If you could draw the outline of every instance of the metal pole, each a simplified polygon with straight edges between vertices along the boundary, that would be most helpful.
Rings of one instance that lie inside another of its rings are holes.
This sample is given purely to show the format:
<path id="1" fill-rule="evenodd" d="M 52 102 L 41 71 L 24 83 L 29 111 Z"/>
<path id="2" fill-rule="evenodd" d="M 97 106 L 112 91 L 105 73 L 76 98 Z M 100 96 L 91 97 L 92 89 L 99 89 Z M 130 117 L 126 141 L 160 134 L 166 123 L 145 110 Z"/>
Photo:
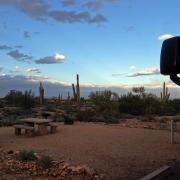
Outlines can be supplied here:
<path id="1" fill-rule="evenodd" d="M 174 122 L 175 121 L 171 120 L 171 144 L 174 144 Z"/>

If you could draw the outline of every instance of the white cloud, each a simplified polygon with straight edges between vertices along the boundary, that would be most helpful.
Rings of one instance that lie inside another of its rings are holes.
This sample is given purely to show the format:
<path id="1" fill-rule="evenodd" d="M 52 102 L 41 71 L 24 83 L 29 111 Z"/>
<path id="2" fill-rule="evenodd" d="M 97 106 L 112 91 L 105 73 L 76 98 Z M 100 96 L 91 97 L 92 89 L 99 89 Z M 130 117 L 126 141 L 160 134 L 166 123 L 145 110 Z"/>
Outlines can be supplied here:
<path id="1" fill-rule="evenodd" d="M 37 74 L 41 73 L 39 69 L 37 68 L 29 68 L 25 70 L 27 71 L 25 72 L 30 73 L 39 73 Z"/>
<path id="2" fill-rule="evenodd" d="M 10 71 L 10 73 L 15 74 L 22 74 L 26 75 L 27 74 L 28 75 L 39 74 L 42 72 L 37 68 L 32 67 L 34 68 L 24 68 L 17 66 L 13 67 L 16 69 Z"/>
<path id="3" fill-rule="evenodd" d="M 37 65 L 38 64 L 55 64 L 64 62 L 65 58 L 66 57 L 62 54 L 57 53 L 53 56 L 49 56 L 39 59 L 35 61 Z"/>
<path id="4" fill-rule="evenodd" d="M 64 61 L 65 60 L 65 56 L 62 54 L 57 53 L 54 55 L 54 59 L 58 61 Z"/>
<path id="5" fill-rule="evenodd" d="M 116 73 L 112 74 L 112 76 L 122 76 L 126 74 L 127 73 Z"/>
<path id="6" fill-rule="evenodd" d="M 130 77 L 142 76 L 149 75 L 155 75 L 160 73 L 160 71 L 158 67 L 148 67 L 150 68 L 145 68 L 144 70 L 137 72 L 128 74 L 127 76 Z"/>
<path id="7" fill-rule="evenodd" d="M 128 68 L 131 70 L 133 70 L 137 68 L 133 65 Z"/>
<path id="8" fill-rule="evenodd" d="M 161 40 L 164 40 L 174 37 L 173 35 L 169 34 L 164 34 L 158 37 L 160 38 L 157 39 Z"/>

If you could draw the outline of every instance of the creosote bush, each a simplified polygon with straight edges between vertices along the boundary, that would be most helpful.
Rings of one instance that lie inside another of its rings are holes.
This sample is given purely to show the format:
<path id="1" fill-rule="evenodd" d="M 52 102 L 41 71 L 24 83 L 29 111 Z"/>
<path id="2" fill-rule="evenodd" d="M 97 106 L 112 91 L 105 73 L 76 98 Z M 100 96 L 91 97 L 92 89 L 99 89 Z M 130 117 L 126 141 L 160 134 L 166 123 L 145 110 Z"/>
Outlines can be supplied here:
<path id="1" fill-rule="evenodd" d="M 41 157 L 39 161 L 39 164 L 44 168 L 50 168 L 53 164 L 53 160 L 50 156 L 46 155 L 45 155 Z"/>
<path id="2" fill-rule="evenodd" d="M 6 100 L 8 104 L 13 105 L 19 107 L 21 107 L 25 109 L 28 109 L 33 107 L 35 103 L 35 100 L 34 95 L 31 90 L 27 91 L 27 90 L 23 93 L 24 92 L 13 90 L 12 90 L 5 96 L 5 100 Z"/>
<path id="3" fill-rule="evenodd" d="M 121 96 L 119 99 L 119 111 L 123 113 L 134 115 L 161 115 L 159 116 L 166 115 L 174 115 L 180 111 L 180 100 L 176 99 L 165 102 L 163 102 L 156 96 L 152 94 L 145 93 L 145 90 L 142 88 L 140 92 L 139 92 L 136 88 L 134 93 L 129 93 L 126 95 Z"/>
<path id="4" fill-rule="evenodd" d="M 35 151 L 29 150 L 24 150 L 20 151 L 17 157 L 17 159 L 21 160 L 22 161 L 30 161 L 37 160 L 37 158 L 34 152 Z"/>
<path id="5" fill-rule="evenodd" d="M 13 125 L 22 123 L 19 117 L 11 115 L 11 116 L 6 117 L 0 120 L 0 127 L 4 127 L 11 126 Z"/>

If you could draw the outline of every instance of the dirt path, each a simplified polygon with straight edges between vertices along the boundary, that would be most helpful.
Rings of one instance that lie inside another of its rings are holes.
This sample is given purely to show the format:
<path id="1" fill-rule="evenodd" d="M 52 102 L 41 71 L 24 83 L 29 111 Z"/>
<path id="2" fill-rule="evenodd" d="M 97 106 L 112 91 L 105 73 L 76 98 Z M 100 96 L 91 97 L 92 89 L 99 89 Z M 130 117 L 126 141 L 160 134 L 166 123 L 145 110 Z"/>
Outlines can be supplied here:
<path id="1" fill-rule="evenodd" d="M 55 157 L 64 159 L 72 162 L 76 164 L 86 164 L 104 174 L 110 179 L 117 179 L 123 177 L 126 179 L 136 179 L 149 172 L 174 159 L 178 159 L 180 156 L 180 134 L 176 134 L 176 140 L 177 144 L 173 145 L 170 145 L 170 133 L 167 131 L 153 130 L 121 127 L 118 125 L 108 125 L 85 123 L 77 123 L 76 125 L 70 126 L 59 125 L 58 129 L 58 133 L 52 135 L 48 135 L 36 137 L 27 137 L 23 136 L 19 137 L 15 136 L 13 128 L 0 128 L 0 146 L 5 149 L 9 150 L 32 149 L 39 152 L 47 153 Z"/>

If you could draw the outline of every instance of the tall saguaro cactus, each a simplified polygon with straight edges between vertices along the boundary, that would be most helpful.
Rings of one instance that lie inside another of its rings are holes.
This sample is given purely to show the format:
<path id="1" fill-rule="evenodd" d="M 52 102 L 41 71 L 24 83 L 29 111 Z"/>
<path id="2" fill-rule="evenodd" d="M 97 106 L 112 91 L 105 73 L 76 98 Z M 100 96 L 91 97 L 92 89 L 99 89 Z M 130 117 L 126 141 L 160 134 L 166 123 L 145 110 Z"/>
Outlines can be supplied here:
<path id="1" fill-rule="evenodd" d="M 67 99 L 69 102 L 70 98 L 70 94 L 68 90 L 68 94 Z"/>
<path id="2" fill-rule="evenodd" d="M 76 97 L 76 92 L 74 84 L 72 84 L 73 93 L 74 99 L 78 99 Z"/>
<path id="3" fill-rule="evenodd" d="M 62 101 L 62 93 L 60 94 L 59 92 L 58 100 L 59 102 Z"/>
<path id="4" fill-rule="evenodd" d="M 168 94 L 168 87 L 166 87 L 165 81 L 163 84 L 163 92 L 161 92 L 161 101 L 163 102 L 167 102 L 169 100 L 170 94 L 169 92 Z"/>
<path id="5" fill-rule="evenodd" d="M 79 75 L 77 73 L 77 83 L 76 88 L 77 98 L 77 102 L 81 101 L 80 100 L 80 92 L 79 79 Z"/>
<path id="6" fill-rule="evenodd" d="M 77 81 L 76 88 L 74 84 L 72 84 L 73 93 L 74 97 L 74 98 L 78 103 L 80 100 L 80 89 L 79 80 L 79 76 L 77 73 Z"/>
<path id="7" fill-rule="evenodd" d="M 39 100 L 41 105 L 44 104 L 44 89 L 41 82 L 40 81 L 39 92 Z"/>

